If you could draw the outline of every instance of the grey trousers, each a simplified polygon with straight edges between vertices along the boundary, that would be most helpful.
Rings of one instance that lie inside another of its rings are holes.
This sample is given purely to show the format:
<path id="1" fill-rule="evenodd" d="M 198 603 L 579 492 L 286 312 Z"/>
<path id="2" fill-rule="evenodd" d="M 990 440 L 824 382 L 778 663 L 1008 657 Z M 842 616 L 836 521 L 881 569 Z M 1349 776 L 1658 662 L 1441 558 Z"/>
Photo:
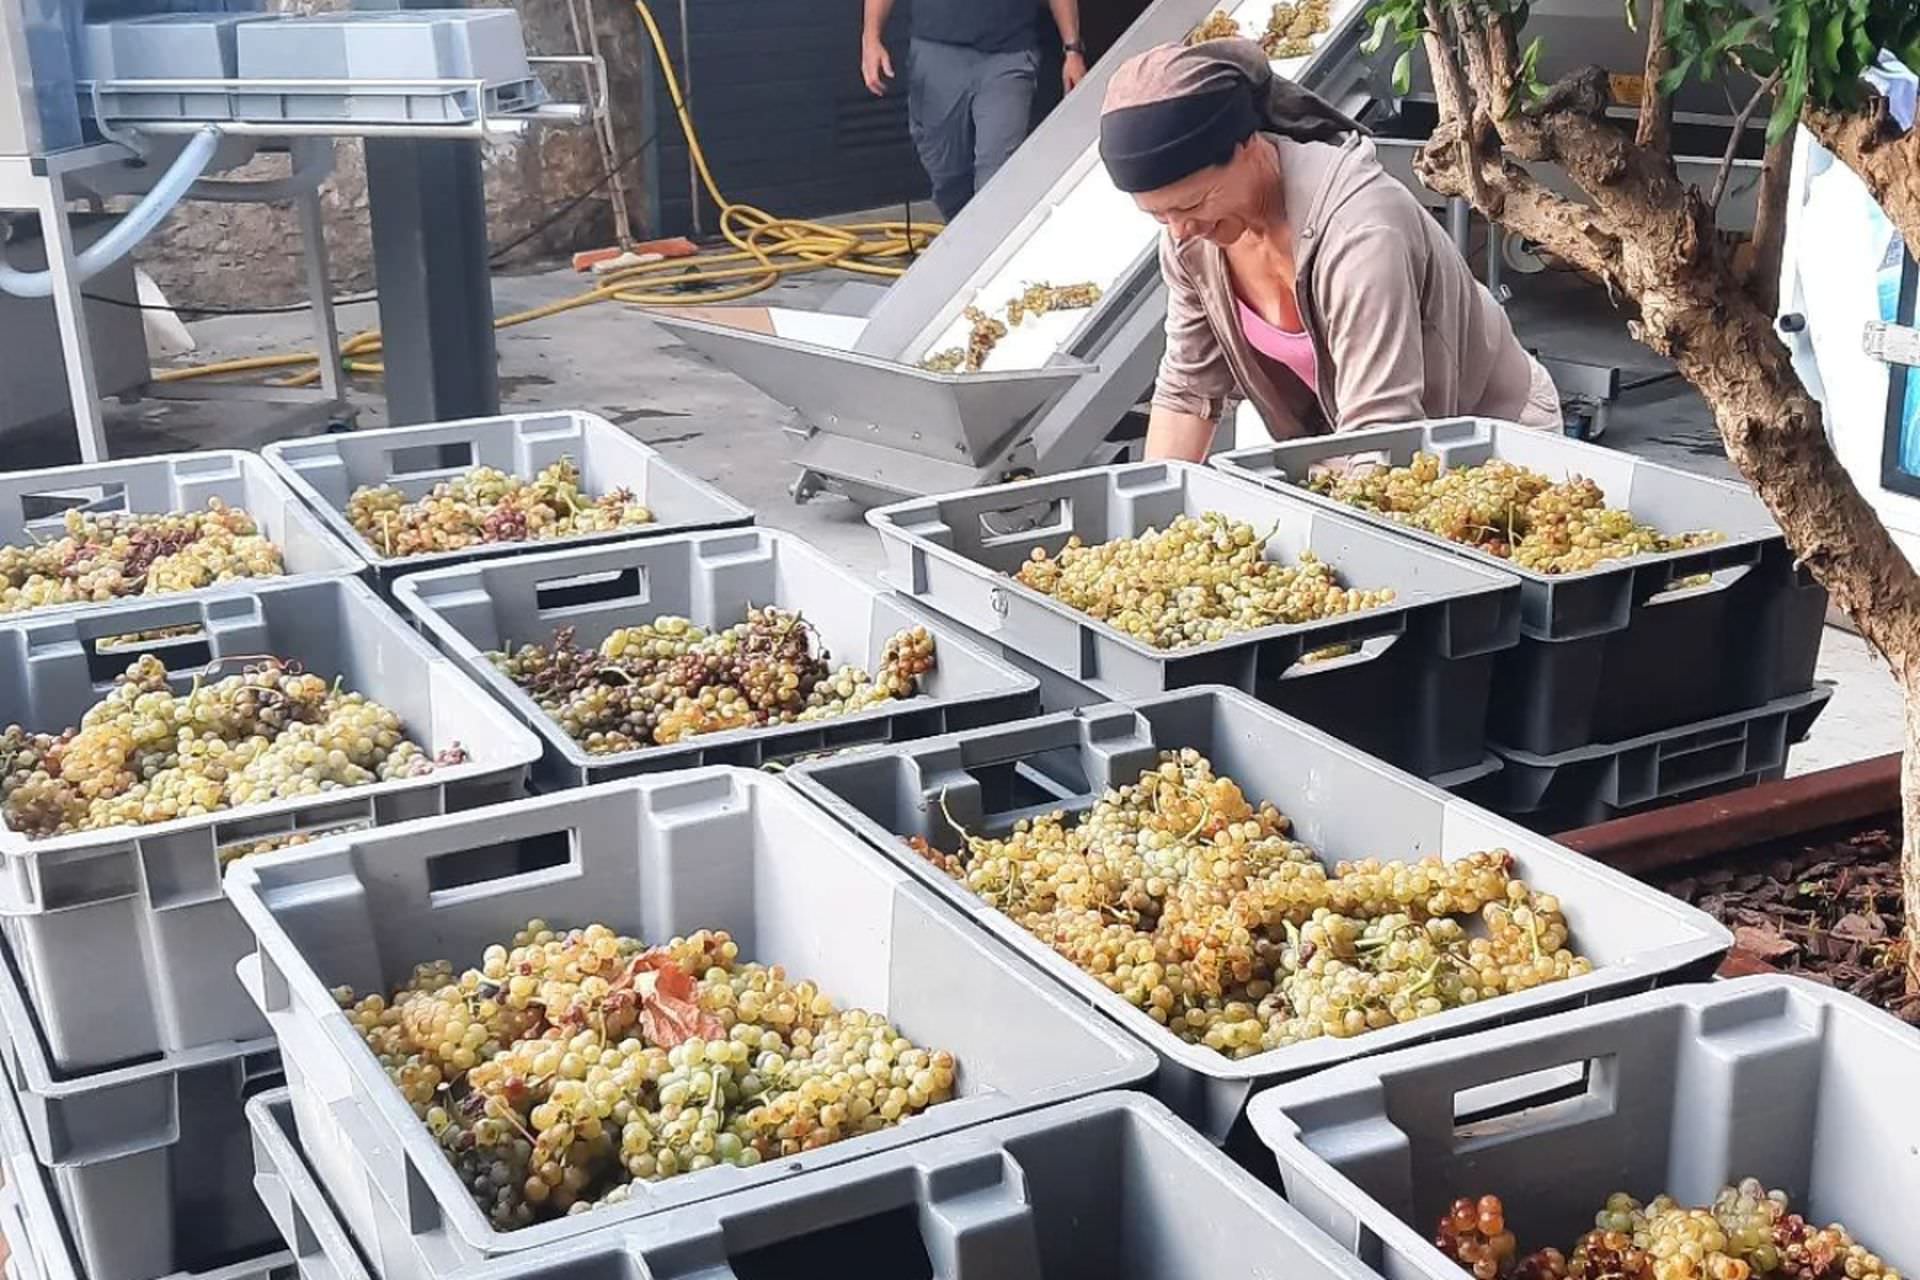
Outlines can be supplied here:
<path id="1" fill-rule="evenodd" d="M 944 217 L 952 219 L 1012 154 L 1027 134 L 1039 60 L 1037 48 L 992 54 L 968 47 L 914 39 L 911 43 L 908 75 L 910 128 L 920 159 L 930 178 L 934 200 Z"/>

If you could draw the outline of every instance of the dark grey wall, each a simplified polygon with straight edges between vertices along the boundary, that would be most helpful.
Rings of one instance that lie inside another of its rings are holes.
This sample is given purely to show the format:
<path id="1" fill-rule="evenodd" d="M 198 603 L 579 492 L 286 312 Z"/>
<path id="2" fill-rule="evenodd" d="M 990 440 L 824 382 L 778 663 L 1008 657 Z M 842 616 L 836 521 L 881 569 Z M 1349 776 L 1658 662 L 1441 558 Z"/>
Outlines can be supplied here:
<path id="1" fill-rule="evenodd" d="M 927 195 L 927 183 L 908 138 L 904 78 L 882 99 L 867 93 L 858 69 L 862 0 L 686 0 L 687 34 L 681 34 L 679 0 L 651 0 L 677 63 L 684 63 L 683 47 L 691 45 L 692 114 L 710 166 L 727 198 L 782 216 L 810 216 L 899 203 Z M 694 226 L 687 148 L 652 56 L 646 118 L 660 129 L 648 166 L 646 189 L 654 234 L 688 234 Z M 899 0 L 888 34 L 896 68 L 904 77 L 908 0 Z M 717 212 L 702 194 L 701 227 L 709 234 L 717 229 Z"/>

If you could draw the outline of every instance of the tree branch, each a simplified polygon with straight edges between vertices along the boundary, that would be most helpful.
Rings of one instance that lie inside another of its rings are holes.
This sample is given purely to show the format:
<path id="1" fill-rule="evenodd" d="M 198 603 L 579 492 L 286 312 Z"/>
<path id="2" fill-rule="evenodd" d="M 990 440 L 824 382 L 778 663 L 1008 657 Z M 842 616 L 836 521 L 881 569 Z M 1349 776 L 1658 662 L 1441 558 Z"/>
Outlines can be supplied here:
<path id="1" fill-rule="evenodd" d="M 1451 119 L 1464 122 L 1469 119 L 1472 105 L 1450 42 L 1450 25 L 1437 0 L 1424 0 L 1427 23 L 1423 39 L 1435 85 L 1437 105 L 1441 124 Z"/>
<path id="2" fill-rule="evenodd" d="M 1764 312 L 1772 314 L 1778 310 L 1780 278 L 1787 220 L 1787 200 L 1790 190 L 1794 135 L 1791 131 L 1768 145 L 1762 167 L 1755 222 L 1750 240 L 1736 260 L 1739 274 L 1747 289 Z"/>
<path id="3" fill-rule="evenodd" d="M 1437 133 L 1416 158 L 1416 172 L 1425 184 L 1440 195 L 1471 199 L 1476 185 L 1493 190 L 1499 201 L 1496 217 L 1504 228 L 1539 245 L 1558 258 L 1610 284 L 1618 280 L 1621 270 L 1619 237 L 1605 215 L 1597 209 L 1568 200 L 1540 184 L 1521 165 L 1502 159 L 1484 161 L 1492 173 L 1467 174 L 1454 136 Z M 1484 215 L 1489 211 L 1476 203 Z"/>
<path id="4" fill-rule="evenodd" d="M 1481 114 L 1464 82 L 1460 65 L 1448 36 L 1449 22 L 1438 0 L 1425 0 L 1428 25 L 1424 40 L 1436 88 L 1436 97 L 1440 110 L 1440 122 L 1436 135 L 1452 124 L 1456 127 L 1453 144 L 1459 149 L 1459 164 L 1468 177 L 1468 189 L 1464 194 L 1477 209 L 1488 216 L 1493 200 L 1479 180 L 1478 166 L 1475 158 L 1477 130 L 1473 123 Z M 1462 16 L 1456 7 L 1455 17 Z"/>
<path id="5" fill-rule="evenodd" d="M 1464 53 L 1466 70 L 1476 101 L 1476 115 L 1490 121 L 1495 104 L 1502 101 L 1493 77 L 1487 31 L 1483 16 L 1476 12 L 1470 0 L 1449 0 L 1457 40 Z"/>
<path id="6" fill-rule="evenodd" d="M 1821 142 L 1860 177 L 1910 245 L 1920 245 L 1920 127 L 1903 133 L 1891 118 L 1886 100 L 1876 96 L 1865 107 L 1852 111 L 1806 110 L 1801 120 Z"/>
<path id="7" fill-rule="evenodd" d="M 1730 136 L 1706 202 L 1709 212 L 1717 216 L 1717 211 L 1730 179 L 1740 145 L 1744 137 L 1747 126 L 1756 110 L 1764 100 L 1770 99 L 1780 82 L 1782 74 L 1778 68 L 1763 81 L 1734 118 Z"/>
<path id="8" fill-rule="evenodd" d="M 1670 154 L 1671 109 L 1669 98 L 1660 85 L 1671 66 L 1671 58 L 1665 35 L 1667 0 L 1652 0 L 1648 22 L 1648 41 L 1635 142 L 1638 146 Z"/>

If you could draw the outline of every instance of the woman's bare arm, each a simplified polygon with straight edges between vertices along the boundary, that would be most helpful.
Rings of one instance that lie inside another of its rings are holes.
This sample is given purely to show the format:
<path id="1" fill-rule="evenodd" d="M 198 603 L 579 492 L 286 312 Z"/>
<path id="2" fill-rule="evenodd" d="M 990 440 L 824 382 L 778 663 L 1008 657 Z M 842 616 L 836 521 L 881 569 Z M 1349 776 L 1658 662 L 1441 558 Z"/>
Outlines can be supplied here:
<path id="1" fill-rule="evenodd" d="M 1156 404 L 1151 407 L 1144 451 L 1145 458 L 1200 462 L 1206 458 L 1216 429 L 1216 422 L 1205 416 L 1177 411 Z"/>

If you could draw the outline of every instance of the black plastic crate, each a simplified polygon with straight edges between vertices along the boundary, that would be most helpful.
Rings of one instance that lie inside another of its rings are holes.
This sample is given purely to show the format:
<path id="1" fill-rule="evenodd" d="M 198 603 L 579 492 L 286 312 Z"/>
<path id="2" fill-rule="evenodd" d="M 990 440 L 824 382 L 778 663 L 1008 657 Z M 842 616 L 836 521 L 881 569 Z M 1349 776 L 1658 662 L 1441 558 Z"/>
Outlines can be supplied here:
<path id="1" fill-rule="evenodd" d="M 1057 688 L 1087 687 L 1103 699 L 1128 699 L 1215 683 L 1238 689 L 1416 775 L 1434 777 L 1482 767 L 1498 655 L 1519 640 L 1520 590 L 1515 576 L 1420 546 L 1315 502 L 1184 463 L 1150 462 L 1086 470 L 900 503 L 868 513 L 887 551 L 886 583 L 926 606 L 1066 678 Z M 1216 512 L 1270 533 L 1267 557 L 1291 561 L 1310 551 L 1356 588 L 1394 590 L 1391 603 L 1328 619 L 1260 628 L 1180 649 L 1159 649 L 1029 587 L 1012 577 L 1036 546 L 1055 554 L 1073 535 L 1094 544 L 1165 527 L 1179 516 Z M 1347 655 L 1317 661 L 1312 655 L 1341 645 Z"/>
<path id="2" fill-rule="evenodd" d="M 1625 741 L 1545 755 L 1496 748 L 1503 768 L 1461 790 L 1465 797 L 1541 831 L 1564 831 L 1671 804 L 1747 787 L 1783 776 L 1790 747 L 1803 740 L 1832 697 L 1833 686 L 1821 683 L 1809 691 L 1765 703 L 1758 709 L 1710 719 Z"/>
<path id="3" fill-rule="evenodd" d="M 1471 562 L 1505 568 L 1522 583 L 1521 641 L 1495 659 L 1488 738 L 1501 749 L 1545 755 L 1634 738 L 1753 708 L 1810 689 L 1827 605 L 1826 593 L 1795 560 L 1763 505 L 1743 486 L 1690 474 L 1597 446 L 1485 419 L 1454 419 L 1292 441 L 1223 454 L 1213 461 L 1220 470 L 1343 513 Z M 1593 478 L 1612 502 L 1664 531 L 1711 528 L 1726 536 L 1712 545 L 1609 562 L 1582 573 L 1546 575 L 1310 492 L 1300 484 L 1316 464 L 1359 452 L 1382 452 L 1393 465 L 1405 465 L 1420 451 L 1436 455 L 1444 468 L 1504 459 L 1557 478 L 1575 475 Z"/>

